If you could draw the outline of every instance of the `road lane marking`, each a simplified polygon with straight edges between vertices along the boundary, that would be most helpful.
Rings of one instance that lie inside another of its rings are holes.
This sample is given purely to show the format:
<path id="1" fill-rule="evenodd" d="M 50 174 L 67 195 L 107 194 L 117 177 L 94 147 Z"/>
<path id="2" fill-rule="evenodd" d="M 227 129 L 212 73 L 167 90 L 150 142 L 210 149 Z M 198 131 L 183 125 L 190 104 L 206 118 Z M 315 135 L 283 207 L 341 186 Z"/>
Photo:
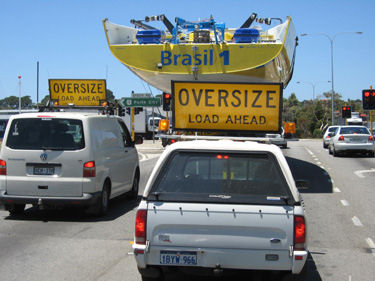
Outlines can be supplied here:
<path id="1" fill-rule="evenodd" d="M 367 238 L 366 241 L 369 246 L 371 252 L 374 257 L 375 257 L 375 244 L 371 238 Z"/>
<path id="2" fill-rule="evenodd" d="M 325 167 L 321 165 L 319 166 L 323 169 L 325 169 Z"/>
<path id="3" fill-rule="evenodd" d="M 141 156 L 139 160 L 141 162 L 145 160 L 146 160 L 146 156 L 142 153 L 138 152 L 138 155 Z"/>
<path id="4" fill-rule="evenodd" d="M 318 166 L 319 165 L 323 164 L 321 162 L 317 162 Z"/>
<path id="5" fill-rule="evenodd" d="M 340 200 L 340 201 L 343 206 L 349 206 L 349 202 L 346 200 Z"/>
<path id="6" fill-rule="evenodd" d="M 339 193 L 342 191 L 337 187 L 334 187 L 333 190 L 334 192 Z"/>
<path id="7" fill-rule="evenodd" d="M 364 178 L 366 177 L 362 174 L 364 173 L 368 173 L 375 172 L 375 169 L 373 168 L 370 170 L 358 170 L 353 173 L 360 178 Z"/>
<path id="8" fill-rule="evenodd" d="M 312 151 L 309 149 L 305 147 L 305 148 L 310 155 L 314 155 Z"/>
<path id="9" fill-rule="evenodd" d="M 353 222 L 355 226 L 362 227 L 363 227 L 363 224 L 361 222 L 358 217 L 354 216 L 352 219 Z"/>

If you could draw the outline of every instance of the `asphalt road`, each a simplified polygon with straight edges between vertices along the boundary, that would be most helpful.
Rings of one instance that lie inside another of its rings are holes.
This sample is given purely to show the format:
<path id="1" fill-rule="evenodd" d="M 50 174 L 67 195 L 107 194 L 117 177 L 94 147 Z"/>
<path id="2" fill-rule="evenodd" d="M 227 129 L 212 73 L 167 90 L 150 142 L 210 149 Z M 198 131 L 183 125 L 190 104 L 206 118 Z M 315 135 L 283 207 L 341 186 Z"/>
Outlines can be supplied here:
<path id="1" fill-rule="evenodd" d="M 112 201 L 110 211 L 105 217 L 97 218 L 87 215 L 79 210 L 72 209 L 39 211 L 29 207 L 23 216 L 11 217 L 4 210 L 0 210 L 0 280 L 118 280 L 137 281 L 141 280 L 132 254 L 131 245 L 133 237 L 135 210 L 139 200 L 129 200 L 124 197 Z M 358 280 L 362 281 L 375 280 L 375 228 L 373 216 L 375 193 L 374 189 L 375 169 L 375 158 L 367 158 L 356 156 L 333 158 L 322 146 L 321 141 L 301 140 L 288 143 L 289 148 L 283 151 L 293 172 L 295 179 L 306 179 L 310 181 L 310 189 L 303 191 L 303 197 L 307 214 L 308 225 L 310 257 L 308 261 L 308 280 Z M 140 195 L 143 190 L 147 179 L 162 149 L 156 145 L 145 144 L 139 147 L 141 162 L 141 170 Z M 179 274 L 170 274 L 166 280 L 252 280 L 246 276 L 233 276 L 218 279 L 193 277 Z"/>

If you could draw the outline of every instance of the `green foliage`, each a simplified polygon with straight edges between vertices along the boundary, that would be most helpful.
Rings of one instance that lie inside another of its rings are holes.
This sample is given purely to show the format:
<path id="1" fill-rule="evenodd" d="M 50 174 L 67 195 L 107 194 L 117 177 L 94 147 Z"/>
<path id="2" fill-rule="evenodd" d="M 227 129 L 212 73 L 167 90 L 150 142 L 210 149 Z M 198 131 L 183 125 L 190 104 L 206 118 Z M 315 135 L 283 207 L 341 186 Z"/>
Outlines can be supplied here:
<path id="1" fill-rule="evenodd" d="M 113 93 L 110 89 L 106 89 L 106 95 L 107 101 L 112 102 L 116 101 L 115 100 L 115 97 Z"/>
<path id="2" fill-rule="evenodd" d="M 326 92 L 314 100 L 306 100 L 301 102 L 300 103 L 293 92 L 289 98 L 283 100 L 283 121 L 296 122 L 296 136 L 302 138 L 321 138 L 323 134 L 323 128 L 327 125 L 331 124 L 332 113 L 331 92 Z M 344 101 L 339 93 L 334 93 L 335 116 L 341 116 L 341 107 L 345 105 L 349 105 L 352 107 L 352 111 L 362 112 L 362 99 Z"/>

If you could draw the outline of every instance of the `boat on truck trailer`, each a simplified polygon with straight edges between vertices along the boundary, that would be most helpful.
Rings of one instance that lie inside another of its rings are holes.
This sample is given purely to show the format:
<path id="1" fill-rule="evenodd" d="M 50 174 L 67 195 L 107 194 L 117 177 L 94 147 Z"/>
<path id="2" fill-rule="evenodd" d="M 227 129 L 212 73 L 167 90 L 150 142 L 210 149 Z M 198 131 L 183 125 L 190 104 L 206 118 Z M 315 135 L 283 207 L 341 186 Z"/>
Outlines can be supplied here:
<path id="1" fill-rule="evenodd" d="M 236 83 L 282 83 L 285 89 L 293 74 L 296 47 L 298 39 L 291 18 L 287 17 L 285 21 L 279 18 L 260 18 L 254 13 L 238 28 L 227 28 L 225 23 L 217 23 L 211 15 L 210 19 L 198 21 L 188 21 L 177 17 L 174 25 L 163 15 L 148 17 L 143 20 L 130 20 L 135 27 L 128 27 L 112 23 L 107 19 L 103 20 L 104 29 L 109 47 L 114 56 L 140 78 L 156 88 L 166 92 L 171 92 L 171 81 L 218 81 Z M 144 23 L 152 21 L 162 21 L 168 29 L 164 31 Z M 255 22 L 268 27 L 264 31 L 260 25 L 252 26 Z M 273 25 L 269 29 L 268 25 Z"/>

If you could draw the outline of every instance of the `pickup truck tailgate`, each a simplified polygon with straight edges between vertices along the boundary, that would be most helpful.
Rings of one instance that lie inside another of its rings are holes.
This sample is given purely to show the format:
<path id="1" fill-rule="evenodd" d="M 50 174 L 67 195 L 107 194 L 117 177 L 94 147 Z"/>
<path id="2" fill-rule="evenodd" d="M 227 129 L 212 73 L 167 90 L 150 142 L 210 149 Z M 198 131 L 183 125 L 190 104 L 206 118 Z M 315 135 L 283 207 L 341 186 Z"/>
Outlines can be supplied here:
<path id="1" fill-rule="evenodd" d="M 273 265 L 280 262 L 279 269 L 289 268 L 291 263 L 290 254 L 290 247 L 293 243 L 293 207 L 276 205 L 257 205 L 177 203 L 151 202 L 148 205 L 147 222 L 147 239 L 150 243 L 151 257 L 158 264 L 160 250 L 181 251 L 197 251 L 198 265 L 203 266 L 214 266 L 217 262 L 223 267 L 231 267 L 231 259 L 236 258 L 243 259 L 249 268 L 262 268 L 267 269 L 267 258 L 272 259 Z M 234 265 L 238 267 L 238 260 Z"/>

